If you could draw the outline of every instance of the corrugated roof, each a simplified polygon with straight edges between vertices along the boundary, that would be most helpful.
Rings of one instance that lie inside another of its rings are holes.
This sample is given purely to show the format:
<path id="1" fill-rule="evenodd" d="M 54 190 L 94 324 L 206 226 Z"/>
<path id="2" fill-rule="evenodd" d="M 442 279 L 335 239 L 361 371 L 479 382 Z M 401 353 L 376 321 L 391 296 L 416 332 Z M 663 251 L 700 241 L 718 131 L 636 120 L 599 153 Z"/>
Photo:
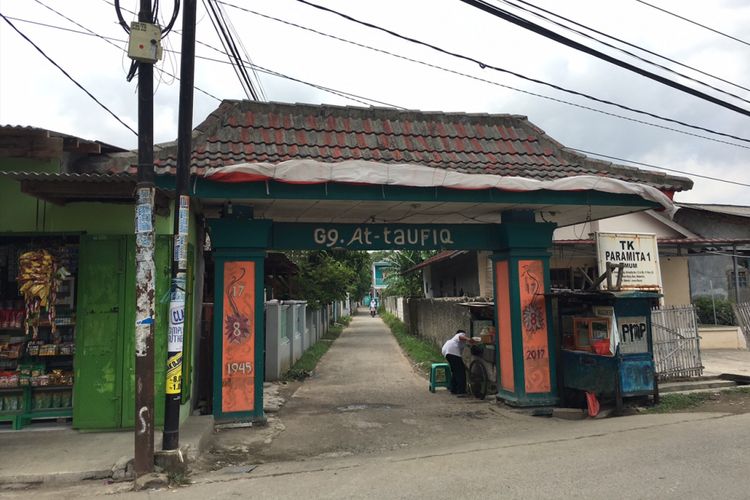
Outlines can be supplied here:
<path id="1" fill-rule="evenodd" d="M 448 250 L 446 251 L 442 251 L 432 256 L 418 264 L 406 270 L 403 274 L 407 274 L 439 262 L 451 259 L 457 256 L 468 252 L 465 250 Z"/>
<path id="2" fill-rule="evenodd" d="M 126 149 L 96 140 L 85 139 L 80 137 L 62 133 L 43 128 L 32 126 L 8 125 L 0 125 L 0 137 L 6 136 L 20 136 L 41 135 L 47 137 L 57 137 L 62 139 L 67 143 L 79 143 L 95 145 L 100 147 L 102 153 L 108 153 L 127 152 Z"/>
<path id="3" fill-rule="evenodd" d="M 748 206 L 727 205 L 713 204 L 676 203 L 676 205 L 681 208 L 691 209 L 727 215 L 742 217 L 750 217 L 750 207 Z"/>
<path id="4" fill-rule="evenodd" d="M 523 177 L 542 180 L 558 179 L 579 175 L 599 175 L 653 186 L 666 191 L 681 191 L 693 187 L 690 179 L 625 166 L 590 158 L 566 148 L 548 136 L 523 116 L 504 114 L 481 114 L 405 111 L 388 108 L 368 108 L 226 100 L 194 130 L 191 164 L 194 173 L 202 174 L 206 168 L 257 162 L 279 162 L 294 159 L 313 159 L 327 162 L 360 159 L 392 164 L 414 163 L 452 171 Z M 135 172 L 137 161 L 135 152 L 110 155 L 108 160 L 95 166 L 99 171 L 120 172 Z M 155 147 L 155 162 L 158 173 L 174 172 L 177 154 L 176 141 Z"/>
<path id="5" fill-rule="evenodd" d="M 0 176 L 5 177 L 9 177 L 19 181 L 25 181 L 29 180 L 40 181 L 74 182 L 79 183 L 132 183 L 136 180 L 134 176 L 128 173 L 66 173 L 44 172 L 7 171 L 0 171 Z"/>
<path id="6" fill-rule="evenodd" d="M 707 238 L 684 238 L 680 239 L 662 238 L 657 238 L 658 245 L 683 246 L 726 246 L 750 244 L 750 239 L 729 239 Z M 590 239 L 580 240 L 554 240 L 553 245 L 594 245 L 596 240 Z"/>

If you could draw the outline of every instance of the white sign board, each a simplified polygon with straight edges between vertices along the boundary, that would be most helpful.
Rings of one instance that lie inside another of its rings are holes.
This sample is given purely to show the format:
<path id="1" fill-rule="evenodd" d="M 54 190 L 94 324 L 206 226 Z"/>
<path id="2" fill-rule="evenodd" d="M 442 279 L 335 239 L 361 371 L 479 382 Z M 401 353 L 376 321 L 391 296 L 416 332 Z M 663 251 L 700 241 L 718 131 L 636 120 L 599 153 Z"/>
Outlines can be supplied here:
<path id="1" fill-rule="evenodd" d="M 656 238 L 655 234 L 635 233 L 610 233 L 596 232 L 596 238 L 599 274 L 606 273 L 606 263 L 624 264 L 621 288 L 625 290 L 638 290 L 661 291 L 661 278 Z M 618 270 L 613 270 L 612 282 L 616 283 Z M 607 287 L 604 281 L 601 287 Z"/>

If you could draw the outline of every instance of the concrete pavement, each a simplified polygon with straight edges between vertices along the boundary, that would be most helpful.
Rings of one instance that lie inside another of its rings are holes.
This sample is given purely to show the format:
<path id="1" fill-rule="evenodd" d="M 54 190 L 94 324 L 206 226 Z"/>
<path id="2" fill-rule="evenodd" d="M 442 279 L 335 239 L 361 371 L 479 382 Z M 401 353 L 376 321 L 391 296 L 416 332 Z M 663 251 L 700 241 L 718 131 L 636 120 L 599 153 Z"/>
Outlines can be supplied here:
<path id="1" fill-rule="evenodd" d="M 29 484 L 70 482 L 91 479 L 103 479 L 112 476 L 112 466 L 120 459 L 124 457 L 132 458 L 134 453 L 134 431 L 104 432 L 80 432 L 67 427 L 34 425 L 18 431 L 11 430 L 0 432 L 0 489 L 5 485 L 21 483 Z M 213 431 L 213 416 L 189 417 L 181 427 L 180 445 L 189 447 L 191 455 L 195 456 L 202 447 L 208 442 Z M 161 431 L 157 430 L 155 434 L 156 450 L 161 449 Z"/>
<path id="2" fill-rule="evenodd" d="M 396 450 L 463 442 L 467 434 L 502 435 L 530 428 L 537 424 L 532 418 L 495 404 L 489 400 L 460 399 L 441 388 L 435 394 L 428 392 L 428 381 L 416 372 L 381 319 L 358 313 L 320 361 L 313 376 L 305 381 L 277 414 L 269 415 L 269 426 L 264 429 L 232 429 L 217 433 L 214 439 L 215 455 L 222 465 L 242 463 L 258 463 L 390 452 Z"/>
<path id="3" fill-rule="evenodd" d="M 716 375 L 725 373 L 750 376 L 750 351 L 746 350 L 728 349 L 701 350 L 701 359 L 704 366 L 704 375 Z"/>

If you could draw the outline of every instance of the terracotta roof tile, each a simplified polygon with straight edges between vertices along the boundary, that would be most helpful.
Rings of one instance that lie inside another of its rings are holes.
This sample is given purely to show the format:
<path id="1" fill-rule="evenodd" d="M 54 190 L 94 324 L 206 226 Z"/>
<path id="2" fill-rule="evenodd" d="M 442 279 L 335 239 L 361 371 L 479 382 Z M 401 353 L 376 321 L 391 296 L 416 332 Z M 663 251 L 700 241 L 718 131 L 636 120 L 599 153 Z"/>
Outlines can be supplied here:
<path id="1" fill-rule="evenodd" d="M 589 158 L 564 147 L 522 116 L 402 111 L 386 108 L 365 108 L 237 101 L 224 102 L 196 128 L 193 141 L 192 165 L 194 172 L 201 173 L 207 167 L 262 161 L 278 162 L 298 158 L 310 158 L 327 162 L 360 159 L 397 163 L 418 163 L 447 170 L 542 179 L 556 179 L 583 174 L 604 175 L 619 179 L 649 184 L 668 191 L 689 190 L 693 183 L 688 179 L 624 166 Z M 133 151 L 111 155 L 92 165 L 97 171 L 135 171 L 137 157 Z M 174 169 L 176 162 L 176 141 L 155 148 L 156 165 L 164 171 Z"/>

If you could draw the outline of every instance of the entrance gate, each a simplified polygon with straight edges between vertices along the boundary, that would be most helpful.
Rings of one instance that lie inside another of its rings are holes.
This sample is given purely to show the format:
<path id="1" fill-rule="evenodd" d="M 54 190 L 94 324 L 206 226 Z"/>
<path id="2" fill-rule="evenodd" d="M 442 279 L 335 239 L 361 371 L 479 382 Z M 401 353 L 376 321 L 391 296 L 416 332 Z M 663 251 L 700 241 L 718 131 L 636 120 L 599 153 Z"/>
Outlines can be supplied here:
<path id="1" fill-rule="evenodd" d="M 263 322 L 263 265 L 266 250 L 330 249 L 341 248 L 352 250 L 407 249 L 451 249 L 492 250 L 493 255 L 498 334 L 499 397 L 512 404 L 523 406 L 555 404 L 558 390 L 555 385 L 554 342 L 548 320 L 551 316 L 543 294 L 549 289 L 549 250 L 555 224 L 518 220 L 519 213 L 506 214 L 506 219 L 517 219 L 501 224 L 340 224 L 284 223 L 235 216 L 209 220 L 216 265 L 215 280 L 216 299 L 215 318 L 215 369 L 214 414 L 217 419 L 263 420 L 264 327 Z"/>

